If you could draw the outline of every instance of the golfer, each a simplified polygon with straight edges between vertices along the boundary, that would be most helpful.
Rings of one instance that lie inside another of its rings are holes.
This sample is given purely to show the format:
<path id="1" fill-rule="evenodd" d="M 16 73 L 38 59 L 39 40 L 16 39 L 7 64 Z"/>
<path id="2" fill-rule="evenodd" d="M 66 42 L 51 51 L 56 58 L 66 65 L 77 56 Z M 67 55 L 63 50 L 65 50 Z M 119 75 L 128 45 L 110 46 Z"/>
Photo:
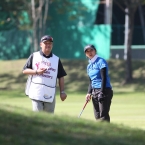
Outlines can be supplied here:
<path id="1" fill-rule="evenodd" d="M 53 38 L 48 35 L 46 35 L 41 38 L 40 44 L 41 50 L 30 55 L 26 63 L 23 68 L 23 73 L 29 75 L 26 87 L 25 92 L 29 97 L 32 101 L 32 105 L 33 111 L 44 111 L 52 113 L 54 113 L 55 107 L 56 83 L 58 78 L 58 82 L 60 91 L 60 97 L 63 102 L 65 100 L 67 96 L 64 90 L 64 76 L 66 76 L 67 75 L 64 69 L 60 60 L 56 55 L 52 53 L 53 42 Z"/>
<path id="2" fill-rule="evenodd" d="M 109 112 L 111 104 L 111 100 L 113 96 L 113 92 L 108 73 L 108 65 L 106 61 L 102 58 L 98 56 L 96 52 L 96 47 L 95 49 L 94 45 L 87 45 L 84 49 L 85 54 L 88 59 L 89 59 L 89 63 L 87 67 L 87 73 L 89 77 L 90 82 L 89 83 L 88 91 L 86 97 L 86 101 L 90 101 L 92 97 L 92 101 L 94 110 L 94 115 L 96 120 L 105 121 L 110 122 L 110 119 Z"/>

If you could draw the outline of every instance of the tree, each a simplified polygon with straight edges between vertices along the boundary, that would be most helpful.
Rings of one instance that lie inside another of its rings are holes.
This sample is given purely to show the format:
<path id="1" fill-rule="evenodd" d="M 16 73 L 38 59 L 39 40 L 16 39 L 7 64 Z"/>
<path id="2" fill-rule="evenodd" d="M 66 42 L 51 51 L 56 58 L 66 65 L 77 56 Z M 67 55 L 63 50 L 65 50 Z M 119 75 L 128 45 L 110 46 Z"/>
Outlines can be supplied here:
<path id="1" fill-rule="evenodd" d="M 51 20 L 51 17 L 48 12 L 49 8 L 49 6 L 51 3 L 55 3 L 55 8 L 54 8 L 58 14 L 59 15 L 64 15 L 65 13 L 72 12 L 73 8 L 69 8 L 73 6 L 76 7 L 80 9 L 83 9 L 83 11 L 86 11 L 86 8 L 78 6 L 80 5 L 78 4 L 74 5 L 75 2 L 79 3 L 79 2 L 71 0 L 63 0 L 63 2 L 62 2 L 59 0 L 13 0 L 2 0 L 4 1 L 0 1 L 0 26 L 1 30 L 6 30 L 15 28 L 19 29 L 24 30 L 24 29 L 30 32 L 30 37 L 31 48 L 31 52 L 33 51 L 37 51 L 39 48 L 39 43 L 40 39 L 46 32 L 46 23 L 47 25 L 47 31 L 49 26 L 48 25 L 49 21 L 46 21 L 50 18 Z M 79 11 L 78 10 L 76 14 L 70 14 L 70 20 L 72 20 L 77 19 L 80 15 L 81 12 Z M 24 23 L 25 18 L 24 14 L 27 14 L 27 20 L 30 22 L 28 23 Z"/>
<path id="2" fill-rule="evenodd" d="M 10 30 L 8 29 L 16 28 L 21 29 L 22 23 L 24 24 L 24 22 L 26 27 L 27 23 L 29 25 L 25 20 L 24 12 L 27 11 L 29 2 L 29 0 L 4 0 L 0 1 L 0 30 Z"/>
<path id="3" fill-rule="evenodd" d="M 32 20 L 33 24 L 32 29 L 33 27 L 33 43 L 34 51 L 37 51 L 38 49 L 38 40 L 42 37 L 40 36 L 44 35 L 45 30 L 46 26 L 46 22 L 47 18 L 49 5 L 50 1 L 48 0 L 38 0 L 40 1 L 31 0 Z"/>
<path id="4" fill-rule="evenodd" d="M 30 15 L 32 15 L 32 19 L 33 27 L 32 25 L 33 31 L 33 45 L 34 51 L 38 51 L 39 41 L 43 34 L 44 35 L 46 30 L 46 26 L 48 18 L 49 12 L 48 14 L 49 6 L 52 3 L 58 3 L 55 8 L 59 16 L 60 15 L 64 15 L 66 13 L 71 13 L 73 8 L 74 11 L 76 7 L 81 9 L 82 12 L 86 11 L 86 8 L 84 7 L 80 7 L 78 6 L 80 5 L 75 5 L 75 3 L 79 3 L 79 2 L 71 0 L 63 0 L 63 2 L 62 2 L 59 0 L 54 0 L 56 1 L 50 0 L 31 0 L 31 11 Z M 81 16 L 80 12 L 78 11 L 76 15 L 74 15 L 70 14 L 69 19 L 72 20 L 76 19 L 80 16 Z M 70 7 L 74 7 L 71 9 L 70 8 Z M 51 17 L 50 15 L 49 18 Z"/>
<path id="5" fill-rule="evenodd" d="M 126 70 L 126 74 L 125 83 L 128 83 L 132 81 L 133 80 L 132 73 L 132 60 L 131 51 L 132 39 L 133 35 L 134 23 L 134 19 L 135 13 L 140 4 L 144 4 L 145 2 L 145 0 L 114 0 L 115 3 L 123 10 L 125 14 L 128 18 L 128 23 L 126 20 L 126 24 L 128 24 L 127 33 L 125 33 L 126 37 L 125 35 L 125 41 L 126 49 L 125 47 L 126 52 L 125 50 Z"/>
<path id="6" fill-rule="evenodd" d="M 15 28 L 25 30 L 33 30 L 33 47 L 35 51 L 38 50 L 38 40 L 44 33 L 48 13 L 49 1 L 51 0 L 2 0 L 4 1 L 0 1 L 0 30 L 8 30 L 13 29 Z M 24 20 L 27 19 L 27 22 Z M 27 18 L 26 16 L 27 13 Z"/>

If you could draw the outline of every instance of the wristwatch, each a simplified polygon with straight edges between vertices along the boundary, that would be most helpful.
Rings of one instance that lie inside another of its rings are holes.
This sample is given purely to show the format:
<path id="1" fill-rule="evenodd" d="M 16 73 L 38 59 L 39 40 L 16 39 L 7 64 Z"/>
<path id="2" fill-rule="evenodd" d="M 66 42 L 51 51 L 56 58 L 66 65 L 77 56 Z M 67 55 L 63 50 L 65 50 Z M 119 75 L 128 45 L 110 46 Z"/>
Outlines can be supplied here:
<path id="1" fill-rule="evenodd" d="M 65 91 L 61 91 L 61 94 L 65 94 Z"/>

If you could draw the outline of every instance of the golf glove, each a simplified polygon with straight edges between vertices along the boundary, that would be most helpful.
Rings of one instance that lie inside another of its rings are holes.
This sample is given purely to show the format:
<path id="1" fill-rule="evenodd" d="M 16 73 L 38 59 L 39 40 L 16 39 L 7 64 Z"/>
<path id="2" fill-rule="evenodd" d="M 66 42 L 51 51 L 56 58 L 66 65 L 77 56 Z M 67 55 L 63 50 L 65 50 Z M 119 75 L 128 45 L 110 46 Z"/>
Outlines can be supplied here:
<path id="1" fill-rule="evenodd" d="M 98 101 L 102 104 L 104 102 L 105 96 L 101 91 L 98 95 Z"/>
<path id="2" fill-rule="evenodd" d="M 87 94 L 86 97 L 86 101 L 88 101 L 88 103 L 91 99 L 91 94 Z"/>

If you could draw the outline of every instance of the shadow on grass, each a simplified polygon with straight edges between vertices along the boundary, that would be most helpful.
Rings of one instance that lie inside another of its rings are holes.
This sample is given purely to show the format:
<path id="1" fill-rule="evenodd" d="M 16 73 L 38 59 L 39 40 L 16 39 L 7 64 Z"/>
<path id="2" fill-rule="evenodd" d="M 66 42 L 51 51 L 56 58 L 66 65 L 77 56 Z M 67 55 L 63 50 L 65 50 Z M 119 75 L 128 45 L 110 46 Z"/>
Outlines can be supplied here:
<path id="1" fill-rule="evenodd" d="M 89 79 L 86 72 L 86 69 L 88 62 L 87 60 L 62 60 L 63 65 L 67 73 L 67 75 L 65 78 L 65 87 L 69 92 L 73 91 L 72 92 L 76 91 L 77 92 L 87 92 L 88 85 L 89 81 Z M 126 87 L 126 85 L 124 86 L 122 86 L 122 82 L 124 81 L 125 75 L 125 61 L 121 60 L 110 60 L 108 61 L 109 67 L 109 73 L 111 80 L 112 86 L 121 87 Z M 7 70 L 4 74 L 0 74 L 0 79 L 1 77 L 0 83 L 5 85 L 1 86 L 3 85 L 0 86 L 0 90 L 9 90 L 14 88 L 14 86 L 16 86 L 15 88 L 25 88 L 25 84 L 27 79 L 27 76 L 23 74 L 18 74 L 8 73 Z M 134 85 L 134 90 L 137 91 L 141 91 L 144 89 L 145 69 L 145 62 L 143 61 L 133 61 L 132 63 L 133 73 L 133 77 L 134 77 L 133 81 L 129 84 L 128 83 L 127 87 L 130 85 Z M 13 72 L 13 68 L 11 68 L 12 71 L 10 72 Z"/>
<path id="2" fill-rule="evenodd" d="M 72 117 L 64 116 L 58 116 L 45 113 L 38 113 L 30 112 L 26 110 L 22 110 L 21 108 L 14 108 L 10 106 L 0 106 L 0 144 L 5 145 L 12 145 L 10 144 L 17 145 L 54 145 L 95 145 L 99 144 L 104 145 L 145 145 L 145 139 L 144 137 L 145 131 L 137 129 L 131 129 L 124 126 L 118 126 L 114 124 L 102 122 L 95 122 L 82 119 L 77 119 Z"/>
<path id="3" fill-rule="evenodd" d="M 125 69 L 126 65 L 125 67 L 126 63 L 124 60 L 110 60 L 108 61 L 109 67 L 109 72 L 112 84 L 116 84 L 117 82 L 117 87 L 122 87 L 126 88 L 132 86 L 134 86 L 134 91 L 143 91 L 144 89 L 145 81 L 144 83 L 145 75 L 145 61 L 143 60 L 133 60 L 132 63 L 132 68 L 133 80 L 129 83 L 124 85 L 123 83 L 125 79 L 126 71 Z"/>
<path id="4" fill-rule="evenodd" d="M 0 90 L 9 90 L 13 89 L 13 86 L 18 86 L 18 89 L 22 87 L 22 85 L 24 89 L 26 82 L 27 78 L 28 77 L 22 74 L 17 74 L 17 76 L 12 73 L 13 74 L 7 73 L 4 74 L 0 74 L 1 81 L 0 79 L 1 86 L 3 84 L 5 84 L 4 87 L 1 87 L 0 85 Z"/>

